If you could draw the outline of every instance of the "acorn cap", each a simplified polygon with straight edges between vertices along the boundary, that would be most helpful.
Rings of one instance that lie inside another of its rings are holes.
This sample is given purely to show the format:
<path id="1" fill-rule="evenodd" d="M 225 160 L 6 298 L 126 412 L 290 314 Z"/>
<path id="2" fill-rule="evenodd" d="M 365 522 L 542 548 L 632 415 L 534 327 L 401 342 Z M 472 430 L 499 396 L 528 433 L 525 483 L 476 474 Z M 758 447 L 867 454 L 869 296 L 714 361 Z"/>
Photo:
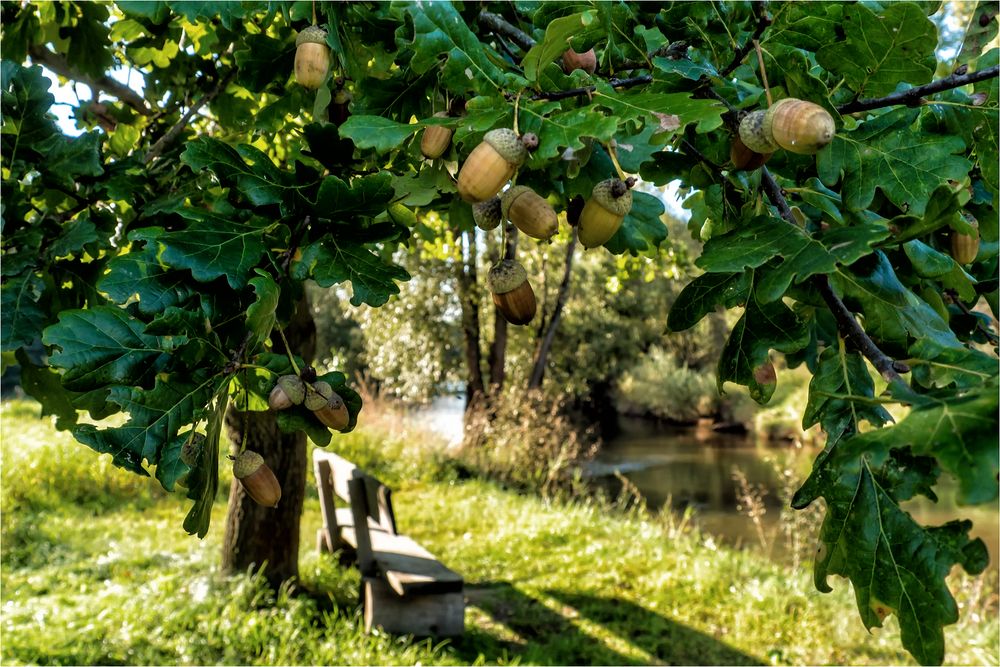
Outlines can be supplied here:
<path id="1" fill-rule="evenodd" d="M 767 112 L 763 110 L 758 110 L 744 116 L 739 125 L 739 134 L 742 141 L 752 151 L 763 154 L 776 152 L 780 147 L 774 140 L 771 134 L 770 121 L 765 126 L 765 119 Z"/>
<path id="2" fill-rule="evenodd" d="M 509 259 L 505 259 L 495 265 L 489 270 L 487 278 L 488 289 L 493 293 L 500 294 L 510 292 L 514 290 L 527 280 L 527 273 L 523 266 L 515 260 Z"/>
<path id="3" fill-rule="evenodd" d="M 313 383 L 313 387 L 317 393 L 318 393 L 325 399 L 329 400 L 335 393 L 331 385 L 324 381 L 317 381 Z"/>
<path id="4" fill-rule="evenodd" d="M 327 36 L 327 32 L 318 26 L 310 26 L 299 32 L 296 38 L 296 47 L 297 47 L 305 43 L 314 43 L 326 45 Z"/>
<path id="5" fill-rule="evenodd" d="M 497 128 L 486 133 L 483 140 L 491 146 L 505 159 L 516 166 L 521 166 L 528 156 L 528 151 L 516 133 L 512 130 L 508 128 Z"/>
<path id="6" fill-rule="evenodd" d="M 291 374 L 278 377 L 278 384 L 292 403 L 296 405 L 301 404 L 304 399 L 305 393 L 305 386 L 302 380 L 297 375 Z"/>
<path id="7" fill-rule="evenodd" d="M 625 183 L 619 179 L 611 178 L 600 182 L 593 187 L 592 196 L 603 208 L 617 215 L 624 216 L 628 214 L 632 205 L 632 193 Z M 624 192 L 619 196 L 615 198 L 615 191 L 620 191 L 624 187 Z"/>
<path id="8" fill-rule="evenodd" d="M 242 479 L 247 477 L 257 471 L 264 463 L 263 457 L 259 454 L 250 450 L 246 450 L 237 457 L 233 464 L 233 474 L 238 479 Z"/>
<path id="9" fill-rule="evenodd" d="M 481 229 L 488 231 L 496 228 L 501 222 L 503 213 L 502 212 L 501 200 L 497 195 L 487 200 L 473 205 L 473 217 L 476 225 Z"/>
<path id="10" fill-rule="evenodd" d="M 313 389 L 307 389 L 304 404 L 306 408 L 313 411 L 321 409 L 327 405 L 329 396 L 332 394 L 332 390 L 327 383 L 316 382 Z M 328 391 L 325 396 L 317 385 L 325 385 Z"/>
<path id="11" fill-rule="evenodd" d="M 530 187 L 522 185 L 518 185 L 510 188 L 500 196 L 501 210 L 503 218 L 508 218 L 510 208 L 514 201 L 523 194 L 533 192 L 533 191 Z"/>

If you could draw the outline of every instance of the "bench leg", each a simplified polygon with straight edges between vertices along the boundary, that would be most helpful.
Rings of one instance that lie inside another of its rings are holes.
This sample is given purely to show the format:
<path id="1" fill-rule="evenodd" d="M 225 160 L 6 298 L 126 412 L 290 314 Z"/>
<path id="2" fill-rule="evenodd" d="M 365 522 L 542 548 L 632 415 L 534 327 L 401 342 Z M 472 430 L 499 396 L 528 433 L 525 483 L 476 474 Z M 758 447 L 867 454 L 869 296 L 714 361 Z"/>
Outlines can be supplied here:
<path id="1" fill-rule="evenodd" d="M 364 609 L 365 631 L 370 632 L 373 627 L 378 627 L 391 634 L 409 634 L 417 636 L 450 637 L 461 636 L 464 630 L 464 597 L 462 592 L 420 595 L 403 598 L 399 596 L 381 579 L 366 576 L 362 583 L 362 598 Z"/>
<path id="2" fill-rule="evenodd" d="M 332 551 L 327 532 L 325 528 L 319 528 L 317 531 L 316 541 L 318 554 L 324 554 L 331 553 Z"/>

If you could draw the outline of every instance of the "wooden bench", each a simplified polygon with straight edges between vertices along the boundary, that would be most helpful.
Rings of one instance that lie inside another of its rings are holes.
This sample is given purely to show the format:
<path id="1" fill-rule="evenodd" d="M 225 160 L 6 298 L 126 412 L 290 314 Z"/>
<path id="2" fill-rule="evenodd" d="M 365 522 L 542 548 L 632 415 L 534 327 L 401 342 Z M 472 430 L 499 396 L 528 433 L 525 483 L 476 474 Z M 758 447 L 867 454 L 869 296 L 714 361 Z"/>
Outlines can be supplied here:
<path id="1" fill-rule="evenodd" d="M 317 533 L 317 546 L 321 552 L 340 551 L 343 559 L 356 563 L 362 575 L 361 593 L 366 632 L 377 626 L 390 633 L 423 636 L 460 636 L 464 630 L 464 602 L 462 577 L 442 564 L 429 551 L 409 537 L 398 534 L 390 489 L 349 461 L 333 453 L 315 449 L 313 459 L 324 525 Z M 335 497 L 347 503 L 347 507 L 337 507 Z"/>

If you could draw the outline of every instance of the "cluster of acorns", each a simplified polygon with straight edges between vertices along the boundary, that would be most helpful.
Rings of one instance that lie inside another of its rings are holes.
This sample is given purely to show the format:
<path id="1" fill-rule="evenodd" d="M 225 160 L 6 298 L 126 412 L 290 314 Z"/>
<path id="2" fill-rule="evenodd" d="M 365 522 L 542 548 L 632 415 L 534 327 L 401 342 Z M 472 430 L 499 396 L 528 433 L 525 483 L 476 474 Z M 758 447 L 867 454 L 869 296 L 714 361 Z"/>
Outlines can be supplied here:
<path id="1" fill-rule="evenodd" d="M 535 239 L 548 240 L 558 231 L 558 216 L 549 202 L 527 186 L 515 185 L 500 193 L 538 144 L 538 137 L 530 132 L 519 137 L 512 129 L 498 128 L 488 132 L 462 165 L 457 177 L 457 188 L 461 198 L 473 205 L 473 218 L 478 227 L 487 231 L 496 229 L 505 218 L 521 232 Z M 632 206 L 631 188 L 635 181 L 613 178 L 597 183 L 577 222 L 580 241 L 587 249 L 603 245 L 616 233 Z M 510 324 L 523 325 L 533 320 L 536 310 L 536 300 L 523 265 L 513 259 L 503 259 L 489 270 L 487 283 L 499 312 Z M 421 152 L 427 159 L 436 159 L 443 155 L 450 145 L 453 130 L 442 125 L 432 125 L 425 128 L 420 141 Z M 570 50 L 563 55 L 563 70 L 581 69 L 592 73 L 596 67 L 596 57 L 593 50 L 579 54 Z M 440 112 L 434 117 L 446 117 L 448 113 Z"/>

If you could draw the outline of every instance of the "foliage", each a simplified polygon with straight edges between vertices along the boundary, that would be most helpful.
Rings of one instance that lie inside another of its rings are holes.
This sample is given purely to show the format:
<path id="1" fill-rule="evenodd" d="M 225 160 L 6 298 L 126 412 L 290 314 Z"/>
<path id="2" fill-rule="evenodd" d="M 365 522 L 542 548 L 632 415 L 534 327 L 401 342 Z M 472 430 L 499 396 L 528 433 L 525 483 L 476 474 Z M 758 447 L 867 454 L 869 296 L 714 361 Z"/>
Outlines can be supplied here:
<path id="1" fill-rule="evenodd" d="M 205 536 L 216 491 L 220 425 L 228 402 L 260 411 L 273 377 L 301 362 L 281 355 L 279 327 L 288 321 L 306 280 L 350 290 L 352 305 L 383 306 L 409 274 L 392 260 L 397 247 L 429 232 L 417 222 L 419 209 L 437 210 L 458 231 L 471 229 L 467 207 L 456 203 L 449 171 L 493 126 L 538 134 L 539 147 L 517 177 L 562 208 L 623 166 L 658 187 L 676 179 L 687 193 L 693 236 L 707 244 L 698 264 L 706 273 L 687 286 L 670 309 L 669 329 L 686 330 L 718 306 L 743 309 L 720 354 L 717 383 L 735 382 L 765 403 L 776 389 L 768 359 L 775 350 L 813 371 L 805 421 L 822 426 L 828 442 L 794 504 L 827 501 L 815 580 L 823 591 L 827 573 L 850 577 L 865 627 L 880 627 L 887 612 L 898 616 L 903 644 L 921 663 L 940 663 L 944 657 L 943 627 L 958 619 L 944 576 L 958 563 L 974 574 L 986 566 L 985 545 L 969 540 L 967 523 L 928 528 L 914 522 L 899 504 L 917 494 L 933 499 L 941 471 L 957 477 L 965 502 L 996 502 L 998 469 L 995 334 L 976 305 L 983 300 L 997 316 L 998 226 L 996 49 L 981 52 L 996 30 L 996 17 L 980 11 L 956 60 L 971 73 L 994 72 L 973 85 L 945 86 L 914 107 L 876 101 L 853 113 L 852 103 L 928 83 L 937 71 L 935 2 L 844 5 L 840 3 L 521 3 L 476 5 L 410 2 L 317 4 L 336 66 L 315 96 L 289 80 L 296 32 L 310 23 L 311 2 L 7 3 L 3 5 L 2 126 L 3 223 L 2 352 L 20 362 L 26 388 L 79 439 L 129 471 L 154 475 L 168 491 L 186 474 L 192 506 L 184 528 Z M 736 112 L 766 105 L 763 74 L 746 58 L 758 38 L 773 97 L 804 96 L 830 110 L 838 125 L 836 139 L 815 157 L 780 152 L 761 171 L 741 172 L 727 167 L 727 147 Z M 615 255 L 655 255 L 666 236 L 659 199 L 639 191 L 632 211 L 605 248 Z M 53 120 L 51 86 L 38 63 L 111 96 L 76 106 L 80 135 L 68 137 Z M 420 159 L 417 136 L 433 112 L 463 101 L 464 117 L 445 120 L 455 131 L 452 150 L 439 164 Z M 600 50 L 598 74 L 564 73 L 554 60 L 566 45 Z M 962 267 L 948 256 L 949 235 L 970 232 L 976 221 L 982 241 L 975 261 Z M 207 433 L 207 461 L 193 471 L 179 459 L 181 447 L 197 430 Z M 326 445 L 331 435 L 298 413 L 280 422 Z M 141 94 L 107 76 L 118 65 L 141 78 Z M 96 419 L 119 412 L 127 419 L 114 427 L 77 423 L 81 409 Z M 885 401 L 914 406 L 900 424 L 886 425 Z M 361 404 L 338 373 L 329 375 L 350 404 L 353 426 Z M 50 356 L 36 364 L 24 349 L 40 338 Z M 888 395 L 876 396 L 871 366 L 889 382 Z"/>
<path id="2" fill-rule="evenodd" d="M 413 460 L 413 469 L 398 466 L 421 440 L 400 440 L 367 425 L 337 441 L 336 450 L 392 484 L 399 526 L 467 577 L 466 636 L 445 643 L 365 633 L 357 600 L 358 572 L 314 551 L 313 537 L 322 520 L 316 493 L 309 494 L 303 518 L 301 581 L 273 592 L 259 574 L 220 576 L 215 566 L 222 531 L 212 531 L 203 543 L 184 539 L 175 519 L 184 501 L 143 484 L 147 498 L 133 503 L 120 496 L 100 506 L 78 504 L 72 496 L 9 511 L 11 486 L 4 479 L 1 583 L 3 608 L 3 664 L 417 664 L 737 664 L 741 662 L 789 664 L 907 664 L 895 627 L 873 636 L 860 631 L 849 591 L 842 587 L 818 605 L 808 576 L 754 550 L 734 550 L 692 529 L 680 530 L 669 514 L 619 513 L 600 503 L 546 501 L 480 480 L 416 475 L 436 467 L 432 459 Z M 26 484 L 44 480 L 59 489 L 136 483 L 140 478 L 117 468 L 101 479 L 91 474 L 81 447 L 73 467 L 58 454 L 73 451 L 67 437 L 37 418 L 37 404 L 23 403 L 6 406 L 2 457 L 36 462 Z M 997 663 L 996 581 L 953 576 L 964 618 L 953 630 L 949 662 L 960 666 Z M 220 519 L 226 507 L 221 498 L 213 510 Z M 93 479 L 86 483 L 78 478 L 80 468 Z"/>

